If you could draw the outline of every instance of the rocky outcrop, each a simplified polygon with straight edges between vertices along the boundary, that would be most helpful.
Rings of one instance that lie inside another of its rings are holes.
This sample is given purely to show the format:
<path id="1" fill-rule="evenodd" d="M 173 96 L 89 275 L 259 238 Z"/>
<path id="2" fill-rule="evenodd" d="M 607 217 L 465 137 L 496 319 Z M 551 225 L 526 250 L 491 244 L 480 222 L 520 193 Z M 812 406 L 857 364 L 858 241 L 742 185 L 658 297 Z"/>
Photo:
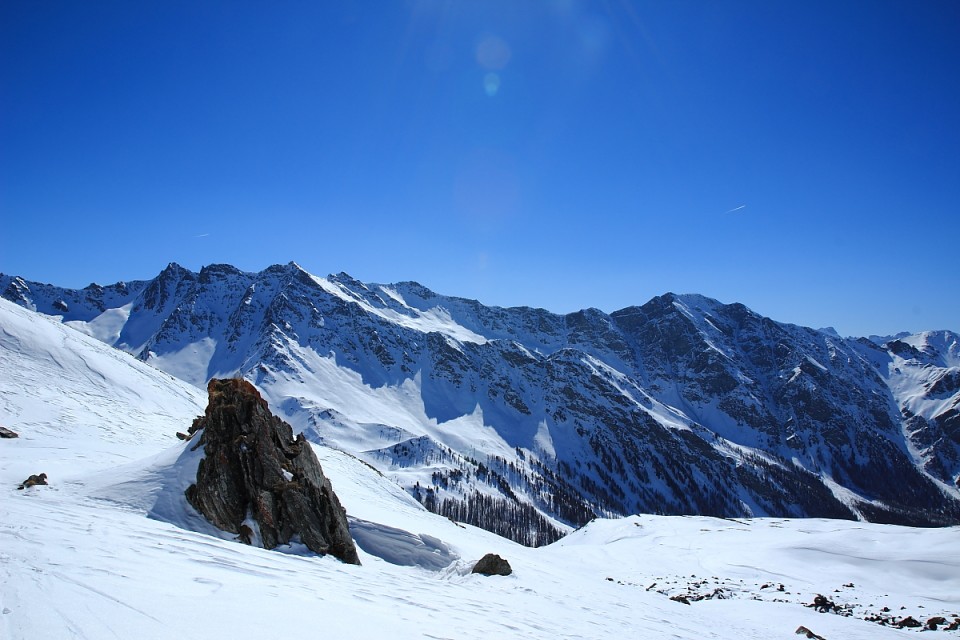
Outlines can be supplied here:
<path id="1" fill-rule="evenodd" d="M 923 626 L 921 623 L 911 616 L 907 616 L 895 624 L 899 628 L 917 628 Z"/>
<path id="2" fill-rule="evenodd" d="M 10 439 L 19 437 L 19 434 L 5 427 L 0 426 L 0 438 L 5 438 Z"/>
<path id="3" fill-rule="evenodd" d="M 359 564 L 359 558 L 349 531 L 345 513 L 308 442 L 299 434 L 295 439 L 289 425 L 271 414 L 266 402 L 249 382 L 237 379 L 221 380 L 214 379 L 208 383 L 209 403 L 204 415 L 194 423 L 191 432 L 200 432 L 199 442 L 195 447 L 203 446 L 205 456 L 199 465 L 196 482 L 187 489 L 186 498 L 215 527 L 235 534 L 245 542 L 258 542 L 268 550 L 298 540 L 315 553 L 332 555 L 347 563 Z"/>
<path id="4" fill-rule="evenodd" d="M 935 616 L 929 618 L 926 623 L 925 627 L 927 630 L 936 631 L 940 625 L 945 625 L 947 621 L 944 616 Z"/>
<path id="5" fill-rule="evenodd" d="M 802 635 L 811 640 L 825 640 L 825 638 L 813 632 L 805 626 L 800 625 L 795 632 L 796 635 Z"/>
<path id="6" fill-rule="evenodd" d="M 22 483 L 18 486 L 18 490 L 22 490 L 33 486 L 42 485 L 48 485 L 46 473 L 41 473 L 37 475 L 31 475 Z"/>
<path id="7" fill-rule="evenodd" d="M 512 573 L 512 569 L 508 561 L 496 554 L 489 553 L 484 556 L 477 563 L 472 570 L 472 573 L 490 576 L 495 575 L 507 576 Z"/>

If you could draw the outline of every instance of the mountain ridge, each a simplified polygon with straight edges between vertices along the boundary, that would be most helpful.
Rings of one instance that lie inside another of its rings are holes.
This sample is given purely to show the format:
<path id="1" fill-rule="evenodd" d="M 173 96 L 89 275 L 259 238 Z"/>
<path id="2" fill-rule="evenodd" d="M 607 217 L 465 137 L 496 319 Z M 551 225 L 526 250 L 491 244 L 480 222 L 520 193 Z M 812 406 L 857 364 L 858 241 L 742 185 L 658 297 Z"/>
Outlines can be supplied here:
<path id="1" fill-rule="evenodd" d="M 70 290 L 0 275 L 2 297 L 51 316 L 200 387 L 211 377 L 245 376 L 308 438 L 361 455 L 435 511 L 465 513 L 477 524 L 492 523 L 491 507 L 522 521 L 514 537 L 537 545 L 594 516 L 643 512 L 842 517 L 931 525 L 960 523 L 960 446 L 957 335 L 947 330 L 899 337 L 884 345 L 766 319 L 738 303 L 726 304 L 698 294 L 668 294 L 608 314 L 592 308 L 563 315 L 529 307 L 488 307 L 474 300 L 441 295 L 417 283 L 364 284 L 344 273 L 318 278 L 292 262 L 252 273 L 227 265 L 209 265 L 195 273 L 173 262 L 152 280 Z M 405 444 L 408 450 L 447 451 L 438 463 L 390 450 Z"/>

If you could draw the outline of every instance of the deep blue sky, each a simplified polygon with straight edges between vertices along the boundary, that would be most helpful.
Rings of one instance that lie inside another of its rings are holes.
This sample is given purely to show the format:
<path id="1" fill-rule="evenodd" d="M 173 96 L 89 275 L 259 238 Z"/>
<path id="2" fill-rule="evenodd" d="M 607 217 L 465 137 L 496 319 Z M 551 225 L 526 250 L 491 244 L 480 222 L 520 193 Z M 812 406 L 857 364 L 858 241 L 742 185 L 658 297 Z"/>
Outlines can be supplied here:
<path id="1" fill-rule="evenodd" d="M 591 306 L 610 312 L 665 292 L 694 292 L 745 305 L 778 320 L 813 326 L 833 325 L 845 335 L 960 327 L 960 2 L 943 1 L 715 2 L 592 0 L 241 2 L 42 2 L 7 0 L 0 4 L 0 271 L 67 286 L 154 277 L 171 260 L 193 269 L 220 261 L 251 271 L 294 260 L 316 275 L 345 271 L 364 281 L 416 280 L 435 290 L 502 306 L 526 304 L 563 312 Z"/>

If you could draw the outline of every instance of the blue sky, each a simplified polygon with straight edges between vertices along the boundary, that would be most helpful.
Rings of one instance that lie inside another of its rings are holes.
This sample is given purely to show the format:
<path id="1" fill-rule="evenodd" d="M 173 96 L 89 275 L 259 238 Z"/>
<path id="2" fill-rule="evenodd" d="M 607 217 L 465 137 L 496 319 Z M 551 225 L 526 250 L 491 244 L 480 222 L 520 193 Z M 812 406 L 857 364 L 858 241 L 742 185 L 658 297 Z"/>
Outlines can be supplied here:
<path id="1" fill-rule="evenodd" d="M 625 0 L 458 0 L 303 2 L 9 2 L 0 5 L 0 271 L 67 286 L 151 278 L 172 260 L 192 269 L 221 261 L 252 271 L 293 260 L 316 275 L 345 271 L 364 281 L 416 280 L 435 290 L 504 306 L 525 304 L 562 312 L 593 306 L 610 312 L 668 291 L 701 293 L 726 302 L 739 302 L 778 320 L 860 334 L 960 327 L 960 2 L 946 1 L 788 2 L 632 2 Z"/>

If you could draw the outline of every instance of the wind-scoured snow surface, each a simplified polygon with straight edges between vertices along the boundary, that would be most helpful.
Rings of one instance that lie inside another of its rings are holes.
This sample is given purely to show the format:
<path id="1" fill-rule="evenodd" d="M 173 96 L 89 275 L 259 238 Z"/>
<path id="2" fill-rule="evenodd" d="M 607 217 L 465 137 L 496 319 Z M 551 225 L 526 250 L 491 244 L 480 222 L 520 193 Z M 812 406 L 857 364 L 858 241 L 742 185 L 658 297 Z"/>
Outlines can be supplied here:
<path id="1" fill-rule="evenodd" d="M 243 545 L 208 527 L 181 497 L 201 454 L 173 437 L 203 411 L 205 399 L 196 389 L 54 321 L 0 300 L 0 424 L 20 433 L 20 438 L 0 440 L 0 637 L 8 640 L 138 638 L 304 637 L 318 633 L 335 638 L 643 638 L 787 639 L 802 625 L 831 640 L 905 637 L 905 633 L 859 619 L 884 607 L 921 620 L 960 611 L 958 528 L 920 529 L 844 521 L 642 516 L 593 522 L 557 543 L 535 550 L 429 513 L 394 483 L 350 455 L 324 447 L 314 447 L 350 517 L 361 547 L 362 566 L 351 566 L 293 548 L 269 551 Z M 473 563 L 489 551 L 509 559 L 514 575 L 488 578 L 468 573 Z M 818 593 L 851 607 L 852 617 L 817 613 L 805 607 Z M 29 475 L 46 471 L 50 484 L 18 491 L 15 486 Z M 668 597 L 715 594 L 688 607 Z"/>
<path id="2" fill-rule="evenodd" d="M 82 472 L 90 468 L 103 468 L 143 457 L 144 447 L 155 449 L 176 443 L 175 431 L 189 427 L 189 421 L 201 412 L 206 399 L 203 391 L 155 369 L 142 366 L 131 356 L 48 318 L 0 300 L 0 421 L 6 426 L 17 425 L 25 436 L 16 442 L 24 459 L 12 456 L 5 459 L 4 470 L 16 475 L 38 473 L 32 465 L 42 464 L 48 474 L 62 465 L 67 472 Z"/>

